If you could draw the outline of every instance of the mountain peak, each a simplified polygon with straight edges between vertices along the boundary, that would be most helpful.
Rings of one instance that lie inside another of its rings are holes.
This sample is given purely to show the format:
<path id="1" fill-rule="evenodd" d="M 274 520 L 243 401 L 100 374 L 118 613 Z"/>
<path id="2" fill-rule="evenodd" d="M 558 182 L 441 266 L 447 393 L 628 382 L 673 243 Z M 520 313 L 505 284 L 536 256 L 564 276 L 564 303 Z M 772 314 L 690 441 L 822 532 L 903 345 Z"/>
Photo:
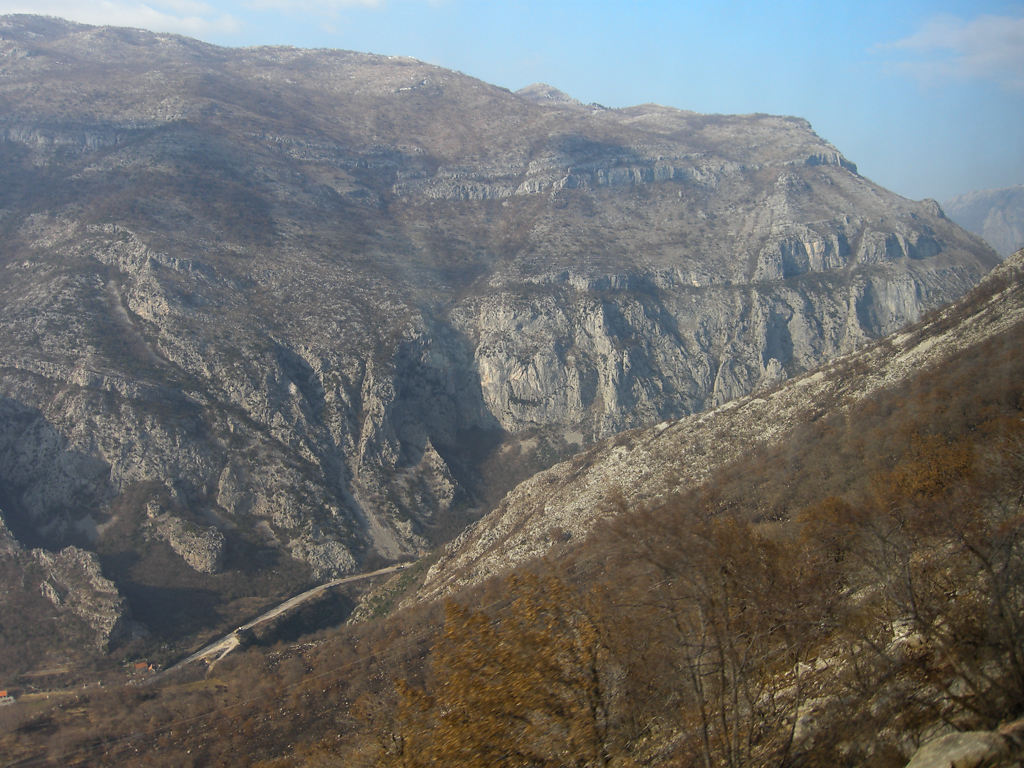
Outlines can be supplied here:
<path id="1" fill-rule="evenodd" d="M 516 95 L 538 104 L 578 105 L 582 106 L 582 102 L 570 96 L 564 92 L 554 87 L 544 83 L 535 83 L 515 91 Z"/>
<path id="2" fill-rule="evenodd" d="M 39 38 L 55 39 L 80 30 L 86 29 L 90 26 L 51 16 L 28 14 L 5 14 L 0 16 L 0 39 L 18 39 L 24 41 L 29 41 Z"/>

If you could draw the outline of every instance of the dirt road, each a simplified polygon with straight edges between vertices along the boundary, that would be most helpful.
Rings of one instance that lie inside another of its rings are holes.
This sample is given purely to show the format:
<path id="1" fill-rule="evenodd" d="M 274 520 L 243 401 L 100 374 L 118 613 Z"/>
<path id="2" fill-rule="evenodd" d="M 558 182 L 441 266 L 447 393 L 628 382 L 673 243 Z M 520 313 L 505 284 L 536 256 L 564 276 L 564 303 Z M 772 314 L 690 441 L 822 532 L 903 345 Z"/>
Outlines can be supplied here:
<path id="1" fill-rule="evenodd" d="M 317 586 L 290 598 L 245 624 L 241 625 L 234 631 L 202 648 L 156 676 L 152 680 L 175 671 L 199 660 L 212 658 L 217 662 L 240 645 L 239 633 L 253 628 L 284 614 L 325 591 L 337 586 L 392 573 L 406 568 L 410 563 L 401 563 L 371 572 L 338 578 Z"/>

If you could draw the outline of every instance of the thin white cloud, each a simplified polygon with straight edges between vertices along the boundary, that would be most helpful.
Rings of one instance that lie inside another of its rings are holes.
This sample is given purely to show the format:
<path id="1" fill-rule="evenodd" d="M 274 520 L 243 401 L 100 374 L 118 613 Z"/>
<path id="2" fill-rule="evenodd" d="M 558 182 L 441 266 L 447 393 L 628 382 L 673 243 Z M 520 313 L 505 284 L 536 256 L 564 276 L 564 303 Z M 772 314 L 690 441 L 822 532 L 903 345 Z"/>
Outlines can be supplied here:
<path id="1" fill-rule="evenodd" d="M 196 0 L 159 0 L 154 4 L 179 14 L 199 16 L 208 16 L 212 14 L 214 10 L 212 6 L 207 3 Z"/>
<path id="2" fill-rule="evenodd" d="M 0 0 L 0 14 L 23 13 L 53 16 L 88 24 L 144 28 L 152 31 L 177 33 L 199 38 L 239 32 L 241 26 L 240 21 L 229 14 L 217 12 L 212 6 L 199 0 L 156 0 L 147 3 L 128 0 L 103 0 L 99 2 L 83 3 L 70 0 Z"/>
<path id="3" fill-rule="evenodd" d="M 379 7 L 383 5 L 384 0 L 249 0 L 245 6 L 255 10 L 275 10 L 298 13 L 312 13 L 335 12 L 345 8 L 360 7 Z"/>
<path id="4" fill-rule="evenodd" d="M 879 51 L 902 54 L 906 57 L 890 62 L 895 70 L 932 83 L 949 78 L 990 80 L 1009 90 L 1024 91 L 1024 17 L 984 15 L 971 20 L 965 20 L 949 15 L 939 15 L 930 19 L 915 33 L 905 38 L 879 46 Z"/>
<path id="5" fill-rule="evenodd" d="M 387 0 L 246 0 L 245 6 L 254 10 L 271 10 L 294 13 L 306 13 L 333 14 L 348 8 L 382 8 L 387 4 Z M 435 6 L 443 5 L 449 0 L 422 0 L 425 4 Z"/>

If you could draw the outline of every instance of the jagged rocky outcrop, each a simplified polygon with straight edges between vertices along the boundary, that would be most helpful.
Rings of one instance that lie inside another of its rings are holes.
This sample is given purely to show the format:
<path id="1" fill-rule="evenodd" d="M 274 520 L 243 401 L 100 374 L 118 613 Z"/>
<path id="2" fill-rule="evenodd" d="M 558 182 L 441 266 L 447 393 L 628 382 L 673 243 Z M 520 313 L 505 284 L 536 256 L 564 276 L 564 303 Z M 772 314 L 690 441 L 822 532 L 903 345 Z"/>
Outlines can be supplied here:
<path id="1" fill-rule="evenodd" d="M 94 634 L 97 647 L 104 649 L 121 638 L 127 630 L 127 604 L 113 583 L 102 574 L 98 560 L 93 553 L 72 546 L 55 553 L 36 548 L 30 552 L 44 573 L 39 586 L 41 594 L 59 610 L 69 612 L 86 623 Z"/>
<path id="2" fill-rule="evenodd" d="M 25 548 L 4 523 L 4 510 L 0 508 L 0 570 L 6 573 L 13 571 L 18 576 L 6 584 L 0 599 L 0 608 L 8 624 L 22 624 L 48 627 L 55 635 L 74 636 L 75 631 L 84 634 L 96 651 L 104 652 L 127 638 L 133 628 L 128 604 L 114 583 L 103 574 L 99 560 L 95 554 L 73 546 L 54 552 L 39 548 Z M 16 664 L 22 660 L 8 659 Z"/>
<path id="3" fill-rule="evenodd" d="M 163 541 L 192 568 L 201 573 L 215 573 L 220 570 L 223 560 L 225 540 L 224 534 L 214 525 L 202 527 L 162 510 L 160 506 L 151 502 L 147 508 L 147 515 L 150 519 L 149 533 L 153 538 Z"/>
<path id="4" fill-rule="evenodd" d="M 150 559 L 169 547 L 191 573 L 230 570 L 254 552 L 298 559 L 315 579 L 352 570 L 374 555 L 401 559 L 446 538 L 474 506 L 532 470 L 615 432 L 713 408 L 846 353 L 963 293 L 998 261 L 994 254 L 943 216 L 936 203 L 902 200 L 858 175 L 856 167 L 797 117 L 701 115 L 653 105 L 617 110 L 580 104 L 539 86 L 519 95 L 415 60 L 344 52 L 269 48 L 228 50 L 173 36 L 10 15 L 0 19 L 0 174 L 0 412 L 0 496 L 11 531 L 30 546 L 111 551 L 111 541 L 131 540 Z"/>

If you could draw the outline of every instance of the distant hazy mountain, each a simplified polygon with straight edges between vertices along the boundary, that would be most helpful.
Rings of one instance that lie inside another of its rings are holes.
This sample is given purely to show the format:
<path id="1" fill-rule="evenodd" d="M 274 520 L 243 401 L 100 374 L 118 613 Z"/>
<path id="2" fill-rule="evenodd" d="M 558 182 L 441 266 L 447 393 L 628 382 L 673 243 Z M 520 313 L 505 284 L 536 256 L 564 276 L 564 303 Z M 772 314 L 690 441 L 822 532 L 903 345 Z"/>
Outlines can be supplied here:
<path id="1" fill-rule="evenodd" d="M 9 537 L 52 588 L 24 587 L 66 611 L 84 574 L 100 574 L 105 613 L 90 624 L 101 635 L 127 625 L 121 611 L 166 637 L 233 620 L 252 607 L 251 598 L 388 559 L 407 557 L 452 536 L 523 475 L 607 435 L 714 407 L 812 368 L 959 296 L 999 261 L 995 254 L 943 216 L 935 202 L 912 203 L 872 184 L 802 119 L 761 115 L 709 116 L 649 105 L 614 110 L 575 102 L 541 85 L 518 94 L 412 59 L 285 48 L 226 49 L 171 35 L 79 25 L 29 15 L 0 17 L 0 505 Z M 44 556 L 75 545 L 61 560 Z"/>
<path id="2" fill-rule="evenodd" d="M 1004 258 L 1024 246 L 1024 184 L 1008 188 L 970 192 L 953 198 L 941 204 L 948 216 L 963 227 L 981 236 Z"/>

